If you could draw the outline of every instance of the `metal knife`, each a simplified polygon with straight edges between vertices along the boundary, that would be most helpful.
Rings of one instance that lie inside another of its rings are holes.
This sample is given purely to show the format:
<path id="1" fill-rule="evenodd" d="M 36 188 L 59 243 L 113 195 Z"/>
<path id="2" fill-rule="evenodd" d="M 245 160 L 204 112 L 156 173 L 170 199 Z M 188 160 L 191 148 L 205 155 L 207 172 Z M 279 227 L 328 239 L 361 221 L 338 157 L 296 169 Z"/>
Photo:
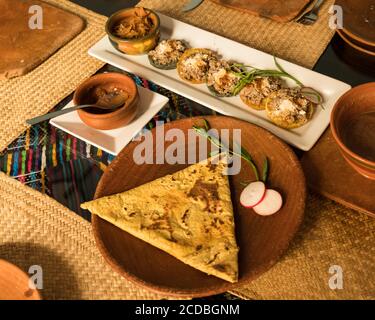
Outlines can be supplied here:
<path id="1" fill-rule="evenodd" d="M 190 2 L 185 5 L 182 9 L 183 12 L 188 12 L 193 10 L 199 6 L 200 5 L 201 5 L 204 0 L 190 0 Z"/>

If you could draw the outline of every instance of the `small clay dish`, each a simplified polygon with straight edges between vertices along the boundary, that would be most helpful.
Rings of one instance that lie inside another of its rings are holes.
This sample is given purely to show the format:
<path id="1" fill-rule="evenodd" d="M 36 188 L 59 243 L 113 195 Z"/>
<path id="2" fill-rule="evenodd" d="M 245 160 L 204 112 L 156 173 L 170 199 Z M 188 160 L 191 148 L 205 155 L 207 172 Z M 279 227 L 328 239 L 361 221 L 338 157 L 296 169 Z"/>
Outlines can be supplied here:
<path id="1" fill-rule="evenodd" d="M 117 73 L 104 73 L 93 76 L 81 84 L 77 89 L 74 95 L 73 100 L 75 105 L 96 104 L 102 94 L 120 94 L 125 96 L 125 104 L 114 110 L 108 111 L 98 111 L 98 109 L 88 108 L 78 110 L 78 114 L 81 120 L 87 125 L 93 128 L 101 130 L 110 130 L 119 128 L 127 125 L 137 116 L 139 96 L 137 87 L 133 79 L 123 74 Z"/>
<path id="2" fill-rule="evenodd" d="M 156 47 L 159 41 L 160 37 L 160 19 L 158 15 L 153 11 L 149 9 L 135 7 L 121 10 L 115 13 L 107 20 L 106 27 L 106 31 L 109 37 L 109 39 L 114 48 L 118 50 L 123 53 L 130 55 L 140 55 L 145 54 Z M 152 22 L 152 27 L 150 31 L 144 36 L 136 38 L 132 38 L 120 37 L 115 31 L 116 27 L 120 24 L 122 20 L 135 16 L 139 15 L 139 10 L 143 10 L 147 13 L 149 13 L 148 19 Z"/>
<path id="3" fill-rule="evenodd" d="M 367 155 L 364 153 L 373 151 L 373 147 L 375 131 L 372 129 L 374 125 L 373 117 L 375 113 L 375 82 L 371 82 L 354 88 L 342 96 L 335 105 L 331 115 L 331 128 L 334 138 L 337 143 L 344 158 L 358 173 L 367 178 L 375 180 L 375 160 L 374 162 L 371 155 Z M 362 119 L 360 123 L 354 124 L 358 119 Z"/>
<path id="4" fill-rule="evenodd" d="M 41 300 L 41 296 L 37 289 L 31 289 L 29 285 L 29 276 L 23 271 L 16 266 L 4 260 L 0 260 L 0 300 Z"/>

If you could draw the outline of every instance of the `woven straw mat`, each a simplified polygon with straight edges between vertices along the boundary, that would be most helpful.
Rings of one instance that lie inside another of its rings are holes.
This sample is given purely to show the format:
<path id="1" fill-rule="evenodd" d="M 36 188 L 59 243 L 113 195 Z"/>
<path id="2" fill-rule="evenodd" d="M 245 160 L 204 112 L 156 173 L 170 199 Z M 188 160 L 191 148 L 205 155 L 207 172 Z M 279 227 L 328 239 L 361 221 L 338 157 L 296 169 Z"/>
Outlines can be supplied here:
<path id="1" fill-rule="evenodd" d="M 46 113 L 64 98 L 68 95 L 85 79 L 94 73 L 105 64 L 89 56 L 87 52 L 90 47 L 103 37 L 105 33 L 104 28 L 106 17 L 102 16 L 72 3 L 66 0 L 43 0 L 46 2 L 71 12 L 80 16 L 86 21 L 86 28 L 76 37 L 38 67 L 26 75 L 16 78 L 8 80 L 0 81 L 0 108 L 1 112 L 0 125 L 0 151 L 5 148 L 27 128 L 25 120 Z"/>
<path id="2" fill-rule="evenodd" d="M 116 273 L 106 264 L 95 246 L 90 224 L 52 199 L 0 173 L 0 259 L 5 259 L 17 265 L 27 272 L 31 266 L 38 265 L 42 267 L 43 273 L 43 288 L 41 292 L 43 299 L 147 299 L 161 299 L 166 297 L 144 290 L 126 280 Z"/>
<path id="3" fill-rule="evenodd" d="M 310 194 L 307 200 L 306 216 L 300 231 L 286 254 L 272 269 L 253 282 L 232 292 L 241 297 L 249 299 L 375 299 L 375 219 L 360 213 L 348 209 L 314 194 Z M 342 270 L 343 290 L 331 290 L 330 281 L 337 284 L 333 276 L 340 275 Z M 332 266 L 337 266 L 341 268 L 336 270 L 332 275 L 329 271 Z"/>
<path id="4" fill-rule="evenodd" d="M 189 0 L 180 1 L 170 0 L 142 0 L 138 5 L 155 10 L 177 19 L 207 30 L 276 56 L 292 62 L 309 68 L 313 67 L 326 48 L 333 36 L 335 31 L 329 28 L 329 9 L 335 0 L 326 0 L 320 11 L 320 16 L 317 22 L 311 26 L 306 26 L 295 22 L 285 23 L 280 23 L 260 17 L 255 16 L 233 9 L 222 6 L 207 0 L 203 2 L 201 6 L 194 10 L 184 14 L 181 9 Z M 199 33 L 195 36 L 199 37 Z"/>

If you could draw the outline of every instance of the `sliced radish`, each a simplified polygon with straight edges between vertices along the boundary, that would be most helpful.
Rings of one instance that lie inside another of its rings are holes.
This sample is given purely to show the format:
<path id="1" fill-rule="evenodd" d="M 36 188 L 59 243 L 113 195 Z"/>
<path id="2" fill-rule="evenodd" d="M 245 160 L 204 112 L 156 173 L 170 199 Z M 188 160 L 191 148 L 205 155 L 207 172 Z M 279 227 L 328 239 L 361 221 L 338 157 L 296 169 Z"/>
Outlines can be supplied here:
<path id="1" fill-rule="evenodd" d="M 321 104 L 325 101 L 324 100 L 322 96 L 319 92 L 312 88 L 308 87 L 304 87 L 301 89 L 301 93 L 306 99 L 315 104 Z"/>
<path id="2" fill-rule="evenodd" d="M 266 187 L 264 183 L 259 181 L 260 182 L 254 182 L 248 185 L 244 190 L 241 195 L 240 199 L 241 205 L 247 208 L 252 208 L 261 203 L 265 195 L 266 191 Z"/>
<path id="3" fill-rule="evenodd" d="M 262 216 L 270 216 L 276 213 L 281 209 L 283 205 L 283 201 L 282 197 L 280 193 L 274 190 L 268 189 L 265 193 L 264 199 L 258 205 L 253 208 L 256 213 Z"/>

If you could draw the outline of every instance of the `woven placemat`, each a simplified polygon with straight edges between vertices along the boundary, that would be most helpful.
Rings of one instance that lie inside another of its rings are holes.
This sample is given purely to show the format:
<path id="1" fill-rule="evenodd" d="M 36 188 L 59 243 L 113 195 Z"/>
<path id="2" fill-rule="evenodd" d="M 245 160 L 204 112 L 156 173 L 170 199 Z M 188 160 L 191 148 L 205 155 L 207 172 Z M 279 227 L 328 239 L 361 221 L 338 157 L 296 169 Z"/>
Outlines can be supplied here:
<path id="1" fill-rule="evenodd" d="M 231 292 L 241 297 L 249 299 L 375 299 L 375 219 L 343 207 L 331 201 L 311 193 L 307 202 L 306 217 L 302 227 L 287 253 L 272 269 L 250 284 Z M 338 266 L 342 269 L 343 290 L 331 290 L 329 283 L 330 279 L 335 275 L 329 273 L 331 267 Z"/>
<path id="2" fill-rule="evenodd" d="M 41 292 L 44 299 L 159 299 L 166 298 L 138 287 L 127 281 L 115 272 L 106 264 L 95 246 L 90 224 L 52 199 L 18 182 L 0 172 L 0 259 L 5 259 L 17 265 L 27 272 L 31 266 L 37 265 L 41 267 L 43 272 L 43 288 Z"/>
<path id="3" fill-rule="evenodd" d="M 86 22 L 86 28 L 81 33 L 42 64 L 34 70 L 26 75 L 14 79 L 8 80 L 0 81 L 0 108 L 1 112 L 0 123 L 0 151 L 2 150 L 23 132 L 27 127 L 24 120 L 46 113 L 65 97 L 71 93 L 81 82 L 102 67 L 103 63 L 91 57 L 87 54 L 88 49 L 98 41 L 105 34 L 104 29 L 106 18 L 66 0 L 43 0 L 46 2 L 81 16 Z"/>
<path id="4" fill-rule="evenodd" d="M 138 5 L 156 10 L 167 15 L 188 23 L 250 46 L 257 49 L 306 67 L 312 68 L 324 51 L 334 35 L 335 31 L 329 28 L 329 8 L 334 2 L 334 0 L 326 0 L 320 11 L 318 20 L 313 26 L 306 26 L 295 22 L 285 23 L 280 23 L 219 5 L 208 0 L 205 0 L 201 6 L 191 12 L 183 13 L 180 9 L 189 1 L 161 0 L 142 0 Z M 195 36 L 199 37 L 199 33 Z"/>

